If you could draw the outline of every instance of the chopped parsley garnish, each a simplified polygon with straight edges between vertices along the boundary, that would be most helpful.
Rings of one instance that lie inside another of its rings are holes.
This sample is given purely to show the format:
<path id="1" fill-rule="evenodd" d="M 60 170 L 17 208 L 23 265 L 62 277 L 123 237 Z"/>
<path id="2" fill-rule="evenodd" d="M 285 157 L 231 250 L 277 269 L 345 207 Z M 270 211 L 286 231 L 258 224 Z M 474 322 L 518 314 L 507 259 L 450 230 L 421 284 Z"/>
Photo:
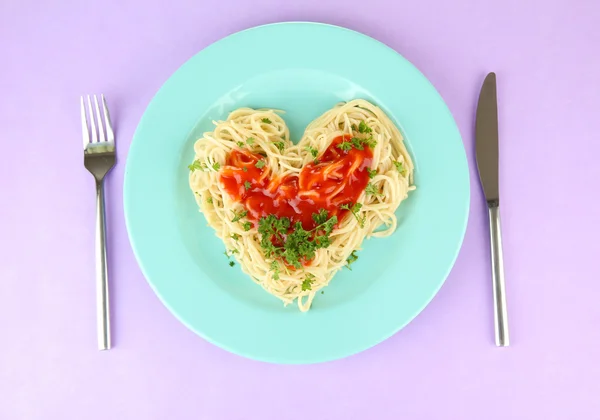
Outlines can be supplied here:
<path id="1" fill-rule="evenodd" d="M 373 170 L 369 168 L 367 168 L 368 175 L 370 179 L 374 178 L 374 177 L 377 173 L 377 171 L 375 170 Z"/>
<path id="2" fill-rule="evenodd" d="M 404 175 L 404 172 L 405 170 L 402 162 L 396 161 L 393 162 L 396 168 L 401 175 Z"/>
<path id="3" fill-rule="evenodd" d="M 358 129 L 356 125 L 357 124 L 353 124 L 352 123 L 351 128 L 353 131 L 358 131 Z"/>
<path id="4" fill-rule="evenodd" d="M 305 149 L 306 150 L 310 152 L 313 157 L 317 157 L 318 153 L 318 149 L 315 148 L 311 146 L 306 146 Z"/>
<path id="5" fill-rule="evenodd" d="M 270 267 L 271 271 L 273 271 L 273 279 L 275 280 L 279 280 L 280 278 L 280 271 L 278 262 L 274 260 L 274 261 L 271 262 Z"/>
<path id="6" fill-rule="evenodd" d="M 262 118 L 261 122 L 262 120 L 262 122 L 267 124 L 271 124 L 273 122 L 268 118 Z"/>
<path id="7" fill-rule="evenodd" d="M 317 214 L 313 214 L 313 220 L 322 222 L 310 231 L 305 230 L 300 222 L 296 222 L 291 231 L 289 231 L 291 226 L 290 219 L 286 217 L 277 218 L 274 214 L 261 218 L 258 224 L 258 231 L 261 235 L 261 240 L 260 244 L 267 258 L 279 258 L 286 261 L 286 263 L 296 268 L 302 268 L 302 261 L 314 259 L 316 250 L 323 248 L 327 248 L 331 243 L 330 235 L 337 221 L 337 217 L 333 216 L 327 220 L 323 209 Z"/>
<path id="8" fill-rule="evenodd" d="M 364 228 L 365 220 L 366 220 L 366 216 L 361 217 L 358 215 L 362 206 L 363 205 L 359 203 L 355 203 L 351 208 L 349 204 L 345 204 L 341 206 L 340 205 L 340 209 L 345 210 L 349 210 L 354 216 L 358 222 L 361 228 Z"/>
<path id="9" fill-rule="evenodd" d="M 347 141 L 343 141 L 343 142 L 337 145 L 336 147 L 342 150 L 347 152 L 351 149 L 352 149 L 353 144 L 352 143 Z"/>
<path id="10" fill-rule="evenodd" d="M 201 170 L 205 171 L 209 169 L 206 163 L 202 162 L 199 160 L 193 160 L 195 161 L 191 164 L 187 166 L 192 172 L 196 170 Z M 220 168 L 220 164 L 217 162 L 213 162 L 215 163 L 211 164 L 211 168 L 217 172 Z"/>
<path id="11" fill-rule="evenodd" d="M 213 199 L 212 197 L 208 197 L 207 199 L 207 203 L 209 204 L 213 204 Z"/>
<path id="12" fill-rule="evenodd" d="M 252 187 L 251 183 L 249 181 L 245 181 L 244 184 L 245 189 L 248 190 Z"/>
<path id="13" fill-rule="evenodd" d="M 189 170 L 193 172 L 193 171 L 198 170 L 203 170 L 207 168 L 206 164 L 198 160 L 194 160 L 192 164 L 188 165 Z"/>
<path id="14" fill-rule="evenodd" d="M 320 225 L 326 222 L 328 217 L 328 213 L 326 209 L 322 209 L 317 213 L 313 213 L 312 216 L 313 220 L 319 225 Z"/>
<path id="15" fill-rule="evenodd" d="M 246 142 L 249 146 L 250 145 L 254 144 L 255 141 L 253 137 L 251 137 L 247 139 Z"/>
<path id="16" fill-rule="evenodd" d="M 229 264 L 230 267 L 232 267 L 236 264 L 235 263 L 234 261 L 230 261 Z"/>
<path id="17" fill-rule="evenodd" d="M 245 146 L 245 143 L 241 141 L 237 141 L 237 145 L 241 148 Z"/>
<path id="18" fill-rule="evenodd" d="M 248 170 L 248 168 L 244 166 L 243 168 L 242 166 L 242 170 L 245 172 L 249 171 Z"/>
<path id="19" fill-rule="evenodd" d="M 363 139 L 362 138 L 362 142 L 368 146 L 372 149 L 374 149 L 377 144 L 377 141 L 371 136 L 367 137 L 369 138 Z"/>
<path id="20" fill-rule="evenodd" d="M 246 210 L 239 212 L 241 213 L 236 213 L 236 212 L 232 210 L 232 211 L 234 215 L 234 219 L 233 217 L 232 222 L 236 222 L 240 220 L 247 215 L 248 212 Z"/>
<path id="21" fill-rule="evenodd" d="M 285 147 L 285 143 L 282 141 L 278 142 L 273 142 L 273 143 L 279 150 L 281 152 L 283 151 Z"/>
<path id="22" fill-rule="evenodd" d="M 311 273 L 307 273 L 305 280 L 302 283 L 301 287 L 302 291 L 311 290 L 312 288 L 312 283 L 314 282 L 315 278 Z"/>
<path id="23" fill-rule="evenodd" d="M 365 189 L 365 192 L 368 194 L 376 196 L 379 195 L 383 195 L 376 186 L 370 183 L 369 183 Z"/>
<path id="24" fill-rule="evenodd" d="M 249 231 L 252 227 L 252 223 L 250 222 L 245 222 L 245 224 L 244 222 L 242 226 L 244 230 L 245 231 Z"/>
<path id="25" fill-rule="evenodd" d="M 371 133 L 372 131 L 372 129 L 363 121 L 362 120 L 359 124 L 358 129 L 359 133 Z"/>
<path id="26" fill-rule="evenodd" d="M 353 146 L 358 150 L 362 150 L 364 149 L 363 144 L 363 139 L 357 138 L 358 137 L 353 137 L 351 140 Z"/>
<path id="27" fill-rule="evenodd" d="M 356 250 L 354 250 L 347 259 L 347 262 L 346 267 L 350 270 L 352 270 L 350 266 L 353 263 L 358 259 L 358 255 L 356 255 Z"/>
<path id="28" fill-rule="evenodd" d="M 235 240 L 236 242 L 240 237 L 240 235 L 236 233 L 233 233 L 231 236 L 231 238 Z"/>
<path id="29" fill-rule="evenodd" d="M 338 148 L 342 150 L 347 152 L 354 147 L 358 150 L 363 150 L 365 145 L 371 148 L 375 147 L 377 143 L 371 135 L 367 138 L 363 138 L 353 137 L 349 140 L 345 140 L 336 146 Z"/>
<path id="30" fill-rule="evenodd" d="M 265 165 L 266 164 L 264 160 L 260 159 L 262 160 L 257 161 L 255 165 L 256 168 L 262 169 Z"/>
<path id="31" fill-rule="evenodd" d="M 306 150 L 311 153 L 311 154 L 313 158 L 313 162 L 314 164 L 318 164 L 320 162 L 316 159 L 318 155 L 318 149 L 315 148 L 311 146 L 306 146 L 305 149 Z"/>

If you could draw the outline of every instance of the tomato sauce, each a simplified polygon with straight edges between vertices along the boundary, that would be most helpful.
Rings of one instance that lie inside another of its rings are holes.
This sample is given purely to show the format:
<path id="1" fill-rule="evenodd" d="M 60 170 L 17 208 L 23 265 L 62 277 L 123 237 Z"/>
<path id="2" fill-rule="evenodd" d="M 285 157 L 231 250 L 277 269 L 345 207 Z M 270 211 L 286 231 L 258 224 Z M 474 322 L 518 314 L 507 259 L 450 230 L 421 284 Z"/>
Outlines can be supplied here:
<path id="1" fill-rule="evenodd" d="M 341 142 L 352 139 L 350 135 L 336 137 L 331 144 L 321 155 L 316 158 L 317 162 L 308 163 L 299 174 L 288 175 L 282 178 L 270 179 L 267 164 L 261 168 L 256 167 L 257 162 L 264 159 L 262 155 L 252 153 L 246 150 L 233 150 L 221 172 L 221 184 L 233 200 L 243 203 L 248 212 L 247 218 L 254 221 L 272 214 L 279 218 L 288 217 L 293 225 L 300 221 L 305 230 L 311 230 L 317 225 L 311 216 L 323 209 L 327 210 L 329 218 L 335 215 L 341 221 L 348 211 L 339 208 L 345 204 L 354 204 L 369 182 L 369 175 L 367 170 L 372 163 L 372 150 L 366 144 L 363 150 L 352 148 L 346 152 L 337 147 Z"/>

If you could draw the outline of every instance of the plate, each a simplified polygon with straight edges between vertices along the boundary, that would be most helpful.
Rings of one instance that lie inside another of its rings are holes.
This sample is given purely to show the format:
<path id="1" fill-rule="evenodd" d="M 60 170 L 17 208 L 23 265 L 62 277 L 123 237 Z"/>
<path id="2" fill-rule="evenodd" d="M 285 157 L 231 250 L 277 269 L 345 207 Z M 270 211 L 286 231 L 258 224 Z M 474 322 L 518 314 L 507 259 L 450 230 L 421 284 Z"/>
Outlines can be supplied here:
<path id="1" fill-rule="evenodd" d="M 465 232 L 469 205 L 469 180 L 466 156 L 457 126 L 438 92 L 416 68 L 391 48 L 362 34 L 336 26 L 312 23 L 281 23 L 252 28 L 224 38 L 192 57 L 166 81 L 149 105 L 138 126 L 127 159 L 124 190 L 124 202 L 127 227 L 134 253 L 148 282 L 165 305 L 184 324 L 210 342 L 239 355 L 275 363 L 316 363 L 340 358 L 365 350 L 398 332 L 427 305 L 444 282 L 457 256 Z M 380 106 L 395 121 L 403 133 L 415 164 L 415 190 L 398 210 L 399 228 L 391 237 L 366 239 L 352 270 L 340 270 L 322 295 L 317 296 L 310 311 L 302 314 L 294 304 L 286 307 L 241 272 L 238 264 L 230 268 L 222 244 L 199 211 L 188 185 L 188 165 L 193 159 L 193 143 L 205 131 L 212 131 L 212 120 L 225 119 L 229 112 L 241 106 L 277 108 L 287 111 L 284 117 L 296 142 L 306 125 L 337 102 L 362 97 Z"/>

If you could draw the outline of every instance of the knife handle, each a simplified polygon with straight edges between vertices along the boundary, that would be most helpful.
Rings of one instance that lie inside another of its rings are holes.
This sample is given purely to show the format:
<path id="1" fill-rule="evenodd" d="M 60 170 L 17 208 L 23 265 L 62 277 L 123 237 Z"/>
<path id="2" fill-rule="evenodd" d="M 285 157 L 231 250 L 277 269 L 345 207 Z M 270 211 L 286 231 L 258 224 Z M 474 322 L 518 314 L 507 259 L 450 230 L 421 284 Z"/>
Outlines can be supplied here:
<path id="1" fill-rule="evenodd" d="M 490 224 L 491 249 L 492 271 L 494 306 L 495 336 L 496 345 L 502 347 L 509 346 L 509 337 L 506 302 L 503 258 L 499 207 L 497 203 L 489 203 L 488 207 Z"/>

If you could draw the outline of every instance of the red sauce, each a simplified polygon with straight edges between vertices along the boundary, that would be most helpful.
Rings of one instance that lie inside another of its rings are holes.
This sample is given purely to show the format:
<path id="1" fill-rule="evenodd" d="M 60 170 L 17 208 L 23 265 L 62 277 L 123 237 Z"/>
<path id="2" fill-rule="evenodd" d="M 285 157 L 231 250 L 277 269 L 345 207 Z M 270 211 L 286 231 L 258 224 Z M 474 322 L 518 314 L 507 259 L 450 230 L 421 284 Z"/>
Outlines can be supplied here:
<path id="1" fill-rule="evenodd" d="M 365 145 L 364 150 L 353 148 L 346 152 L 335 146 L 345 140 L 349 140 L 351 135 L 336 137 L 329 147 L 317 158 L 318 163 L 308 163 L 299 174 L 289 175 L 282 178 L 271 179 L 266 165 L 262 168 L 258 168 L 254 165 L 265 157 L 245 150 L 235 150 L 231 152 L 226 165 L 222 170 L 221 181 L 228 194 L 235 200 L 243 203 L 248 212 L 248 218 L 253 221 L 272 214 L 278 217 L 289 217 L 292 225 L 299 220 L 305 230 L 312 230 L 316 225 L 312 217 L 312 213 L 317 213 L 322 209 L 327 210 L 330 218 L 335 214 L 340 222 L 348 211 L 338 208 L 344 204 L 354 204 L 369 182 L 368 170 L 372 160 L 372 150 Z"/>

